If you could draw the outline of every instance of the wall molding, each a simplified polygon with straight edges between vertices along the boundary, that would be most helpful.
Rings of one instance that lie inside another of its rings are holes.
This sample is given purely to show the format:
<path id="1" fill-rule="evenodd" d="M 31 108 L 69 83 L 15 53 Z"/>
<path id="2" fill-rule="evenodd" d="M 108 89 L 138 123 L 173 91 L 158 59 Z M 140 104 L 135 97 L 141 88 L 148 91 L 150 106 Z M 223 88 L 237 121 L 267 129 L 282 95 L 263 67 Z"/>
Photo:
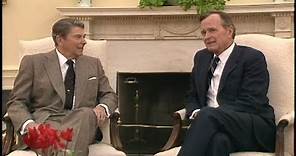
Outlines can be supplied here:
<path id="1" fill-rule="evenodd" d="M 18 70 L 18 66 L 7 66 L 5 67 L 4 65 L 2 72 L 3 77 L 1 78 L 3 78 L 2 83 L 2 90 L 11 90 L 13 88 L 13 84 L 17 74 Z"/>
<path id="2" fill-rule="evenodd" d="M 154 40 L 187 39 L 201 39 L 199 27 L 199 16 L 196 15 L 196 11 L 194 8 L 184 11 L 180 6 L 166 6 L 164 7 L 147 8 L 141 9 L 136 7 L 130 8 L 111 8 L 89 7 L 58 7 L 57 10 L 64 16 L 72 17 L 77 19 L 81 19 L 86 25 L 86 32 L 89 36 L 89 38 L 96 39 L 119 40 Z M 250 33 L 267 34 L 279 37 L 288 38 L 293 37 L 294 33 L 293 30 L 294 2 L 273 2 L 269 3 L 243 4 L 244 5 L 233 4 L 226 5 L 224 11 L 230 14 L 233 18 L 234 22 L 238 27 L 237 34 L 245 34 Z"/>
<path id="3" fill-rule="evenodd" d="M 168 16 L 175 15 L 196 15 L 196 11 L 193 7 L 185 12 L 181 7 L 177 6 L 165 6 L 163 7 L 145 8 L 141 9 L 137 7 L 125 8 L 113 8 L 91 7 L 57 7 L 57 10 L 64 16 L 70 16 L 83 17 L 87 16 L 92 17 L 117 16 L 159 16 L 170 15 Z M 245 4 L 227 4 L 224 11 L 231 14 L 237 14 L 237 13 L 241 14 L 250 13 L 260 13 L 283 12 L 294 12 L 294 2 L 272 2 L 271 3 L 267 3 Z"/>

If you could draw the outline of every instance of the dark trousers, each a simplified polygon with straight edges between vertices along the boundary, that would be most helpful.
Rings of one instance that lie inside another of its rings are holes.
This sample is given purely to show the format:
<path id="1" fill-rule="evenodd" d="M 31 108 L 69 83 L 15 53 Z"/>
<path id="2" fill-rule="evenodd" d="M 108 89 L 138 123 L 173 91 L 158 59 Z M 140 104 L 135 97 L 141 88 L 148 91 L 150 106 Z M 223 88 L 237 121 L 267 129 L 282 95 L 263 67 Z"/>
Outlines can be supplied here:
<path id="1" fill-rule="evenodd" d="M 218 108 L 205 107 L 199 111 L 197 116 L 192 122 L 187 132 L 185 139 L 178 156 L 229 156 L 230 153 L 238 151 L 260 151 L 260 148 L 257 142 L 253 130 L 252 114 L 241 112 L 236 112 L 227 110 L 223 110 L 218 107 Z"/>

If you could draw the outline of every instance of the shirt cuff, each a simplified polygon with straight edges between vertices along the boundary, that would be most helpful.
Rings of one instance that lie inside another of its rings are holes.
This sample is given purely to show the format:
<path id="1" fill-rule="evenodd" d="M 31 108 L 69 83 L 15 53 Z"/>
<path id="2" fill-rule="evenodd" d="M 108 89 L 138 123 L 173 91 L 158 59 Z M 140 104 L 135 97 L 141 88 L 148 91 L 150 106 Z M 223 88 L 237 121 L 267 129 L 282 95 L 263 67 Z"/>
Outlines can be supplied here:
<path id="1" fill-rule="evenodd" d="M 188 118 L 190 119 L 194 119 L 195 115 L 199 110 L 200 112 L 200 109 L 195 109 L 192 113 L 190 117 Z"/>
<path id="2" fill-rule="evenodd" d="M 99 104 L 96 106 L 102 106 L 105 110 L 107 114 L 107 117 L 111 116 L 110 115 L 109 109 L 107 105 L 105 104 Z"/>
<path id="3" fill-rule="evenodd" d="M 33 119 L 28 119 L 30 120 L 25 121 L 21 128 L 20 133 L 22 135 L 23 135 L 28 131 L 25 129 L 28 124 L 35 121 L 31 120 Z"/>

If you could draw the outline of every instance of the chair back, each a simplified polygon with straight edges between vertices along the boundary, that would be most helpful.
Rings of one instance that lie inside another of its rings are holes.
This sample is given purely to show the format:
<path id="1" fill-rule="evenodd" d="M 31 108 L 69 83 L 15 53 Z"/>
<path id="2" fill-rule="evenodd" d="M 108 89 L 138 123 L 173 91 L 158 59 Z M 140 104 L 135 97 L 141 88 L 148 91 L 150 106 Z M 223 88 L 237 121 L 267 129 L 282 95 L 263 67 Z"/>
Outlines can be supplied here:
<path id="1" fill-rule="evenodd" d="M 294 38 L 288 39 L 279 38 L 267 35 L 259 34 L 248 34 L 244 35 L 240 35 L 236 36 L 235 41 L 239 45 L 244 45 L 252 47 L 257 49 L 261 51 L 265 55 L 270 76 L 270 83 L 268 93 L 269 102 L 273 106 L 275 114 L 276 122 L 278 124 L 279 119 L 282 115 L 286 114 L 294 110 L 294 75 L 295 77 L 294 68 Z M 292 130 L 291 136 L 286 137 L 285 146 L 289 149 L 284 151 L 293 152 L 294 144 L 292 139 L 294 135 L 293 130 L 293 126 L 289 126 L 287 130 Z"/>
<path id="2" fill-rule="evenodd" d="M 35 40 L 21 40 L 19 41 L 21 50 L 19 55 L 21 59 L 24 55 L 30 55 L 40 53 L 45 53 L 50 51 L 54 49 L 55 47 L 52 37 L 47 37 L 43 38 Z M 106 66 L 107 68 L 106 49 L 107 40 L 94 40 L 86 39 L 87 44 L 85 45 L 84 49 L 83 54 L 86 55 L 94 57 L 99 58 L 105 70 Z"/>

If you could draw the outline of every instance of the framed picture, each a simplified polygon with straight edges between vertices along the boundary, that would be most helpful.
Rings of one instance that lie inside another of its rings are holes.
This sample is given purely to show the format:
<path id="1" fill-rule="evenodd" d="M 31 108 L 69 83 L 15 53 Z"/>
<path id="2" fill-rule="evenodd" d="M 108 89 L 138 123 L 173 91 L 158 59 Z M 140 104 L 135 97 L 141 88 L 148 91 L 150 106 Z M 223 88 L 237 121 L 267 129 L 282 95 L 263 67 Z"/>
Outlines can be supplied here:
<path id="1" fill-rule="evenodd" d="M 2 0 L 2 5 L 3 5 L 7 4 L 7 0 Z"/>

